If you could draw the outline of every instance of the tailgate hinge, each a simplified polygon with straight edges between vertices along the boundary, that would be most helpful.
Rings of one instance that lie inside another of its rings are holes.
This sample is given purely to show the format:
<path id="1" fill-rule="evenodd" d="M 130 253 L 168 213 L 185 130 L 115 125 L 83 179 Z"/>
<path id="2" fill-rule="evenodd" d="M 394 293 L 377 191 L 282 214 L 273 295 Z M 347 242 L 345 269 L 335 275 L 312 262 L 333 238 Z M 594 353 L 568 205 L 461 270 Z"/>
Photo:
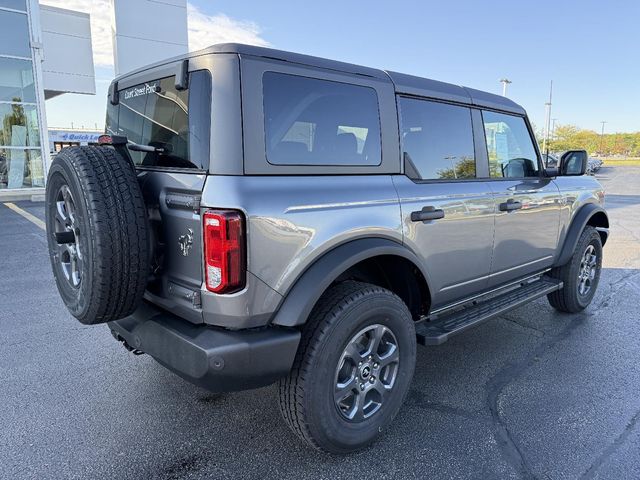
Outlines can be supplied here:
<path id="1" fill-rule="evenodd" d="M 165 202 L 168 208 L 173 208 L 191 210 L 197 213 L 200 211 L 201 197 L 200 195 L 194 195 L 174 193 L 168 193 L 165 198 Z"/>
<path id="2" fill-rule="evenodd" d="M 194 308 L 199 309 L 202 307 L 201 296 L 201 292 L 199 291 L 194 291 L 192 297 L 192 303 Z"/>

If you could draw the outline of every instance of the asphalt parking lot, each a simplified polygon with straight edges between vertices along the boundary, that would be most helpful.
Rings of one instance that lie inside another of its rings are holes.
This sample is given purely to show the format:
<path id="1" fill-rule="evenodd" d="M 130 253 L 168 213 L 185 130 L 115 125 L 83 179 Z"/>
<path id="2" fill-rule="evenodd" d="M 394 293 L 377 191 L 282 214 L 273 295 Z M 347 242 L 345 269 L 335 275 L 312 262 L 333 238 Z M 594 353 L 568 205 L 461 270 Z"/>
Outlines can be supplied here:
<path id="1" fill-rule="evenodd" d="M 275 386 L 252 391 L 214 396 L 175 377 L 147 356 L 133 356 L 114 341 L 105 326 L 83 327 L 68 314 L 56 292 L 47 256 L 43 230 L 0 203 L 0 478 L 281 478 L 596 478 L 609 479 L 640 478 L 640 167 L 604 167 L 598 174 L 607 191 L 607 206 L 611 220 L 611 237 L 604 250 L 604 268 L 598 293 L 592 305 L 581 315 L 561 315 L 543 299 L 482 325 L 438 347 L 420 347 L 416 371 L 408 401 L 386 435 L 368 450 L 346 457 L 334 457 L 311 451 L 299 443 L 278 417 Z M 18 205 L 36 217 L 43 218 L 43 204 L 24 202 Z"/>

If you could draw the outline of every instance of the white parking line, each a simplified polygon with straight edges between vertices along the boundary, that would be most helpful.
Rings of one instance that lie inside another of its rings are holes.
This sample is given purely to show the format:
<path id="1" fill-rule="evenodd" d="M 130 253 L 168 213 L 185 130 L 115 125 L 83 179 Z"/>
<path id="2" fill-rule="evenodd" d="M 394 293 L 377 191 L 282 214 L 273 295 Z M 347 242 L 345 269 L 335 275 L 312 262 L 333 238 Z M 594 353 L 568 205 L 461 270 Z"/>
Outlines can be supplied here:
<path id="1" fill-rule="evenodd" d="M 30 213 L 22 209 L 13 203 L 8 202 L 4 204 L 5 206 L 17 213 L 37 226 L 43 230 L 46 230 L 46 224 L 41 220 Z"/>

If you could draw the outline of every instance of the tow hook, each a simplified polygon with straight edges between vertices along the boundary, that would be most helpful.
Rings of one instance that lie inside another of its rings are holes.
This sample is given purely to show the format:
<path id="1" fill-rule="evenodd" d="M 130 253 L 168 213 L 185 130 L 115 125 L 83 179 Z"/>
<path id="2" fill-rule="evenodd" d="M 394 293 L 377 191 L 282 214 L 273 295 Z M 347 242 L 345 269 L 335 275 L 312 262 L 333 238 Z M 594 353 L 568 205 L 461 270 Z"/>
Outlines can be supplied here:
<path id="1" fill-rule="evenodd" d="M 111 330 L 111 332 L 114 338 L 119 342 L 121 342 L 124 348 L 135 355 L 141 355 L 145 354 L 145 352 L 139 349 L 135 348 L 128 344 L 126 340 L 113 330 Z"/>

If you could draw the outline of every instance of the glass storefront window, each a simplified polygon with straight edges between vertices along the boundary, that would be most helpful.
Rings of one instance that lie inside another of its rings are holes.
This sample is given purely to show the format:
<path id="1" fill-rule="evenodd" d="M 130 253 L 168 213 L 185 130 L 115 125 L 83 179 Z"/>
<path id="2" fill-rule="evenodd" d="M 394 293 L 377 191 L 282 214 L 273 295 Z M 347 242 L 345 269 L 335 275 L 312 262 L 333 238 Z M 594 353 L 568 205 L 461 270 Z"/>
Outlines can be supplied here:
<path id="1" fill-rule="evenodd" d="M 44 187 L 44 174 L 42 158 L 39 149 L 23 148 L 0 148 L 0 189 L 9 188 L 17 188 L 40 187 Z"/>
<path id="2" fill-rule="evenodd" d="M 4 10 L 0 10 L 0 55 L 7 55 L 31 58 L 28 18 L 26 14 L 8 11 Z"/>
<path id="3" fill-rule="evenodd" d="M 0 7 L 9 8 L 22 11 L 26 11 L 26 0 L 0 0 Z"/>
<path id="4" fill-rule="evenodd" d="M 23 102 L 36 103 L 36 92 L 34 82 L 32 61 L 26 60 L 0 57 L 0 101 Z"/>
<path id="5" fill-rule="evenodd" d="M 35 87 L 34 70 L 30 40 L 31 37 L 26 0 L 0 0 L 0 189 L 15 189 L 35 187 L 44 187 L 45 180 L 43 154 L 42 156 L 38 110 L 39 97 Z"/>
<path id="6" fill-rule="evenodd" d="M 37 111 L 35 105 L 9 104 L 0 104 L 0 147 L 5 146 L 24 146 L 35 147 L 40 146 L 40 137 L 38 127 Z"/>

